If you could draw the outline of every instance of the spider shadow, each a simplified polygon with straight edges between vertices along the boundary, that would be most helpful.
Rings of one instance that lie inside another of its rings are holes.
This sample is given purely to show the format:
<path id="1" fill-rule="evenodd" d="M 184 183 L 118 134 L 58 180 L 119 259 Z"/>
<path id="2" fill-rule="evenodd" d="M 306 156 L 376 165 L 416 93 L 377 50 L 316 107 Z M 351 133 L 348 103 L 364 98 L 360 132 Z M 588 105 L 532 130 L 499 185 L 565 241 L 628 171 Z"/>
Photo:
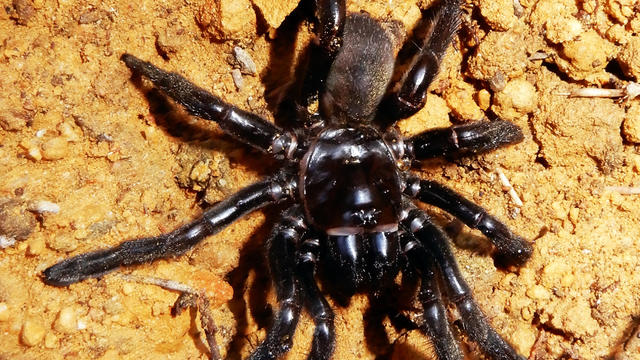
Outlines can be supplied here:
<path id="1" fill-rule="evenodd" d="M 162 128 L 167 134 L 173 137 L 182 139 L 185 144 L 194 143 L 204 149 L 222 151 L 230 160 L 240 161 L 248 170 L 263 174 L 269 173 L 275 162 L 266 156 L 250 156 L 246 154 L 257 151 L 226 134 L 212 122 L 204 120 L 197 120 L 155 87 L 151 86 L 138 75 L 132 75 L 132 81 L 142 92 L 149 105 L 149 111 L 158 127 Z M 142 120 L 143 115 L 137 115 Z M 237 149 L 245 150 L 239 153 Z"/>

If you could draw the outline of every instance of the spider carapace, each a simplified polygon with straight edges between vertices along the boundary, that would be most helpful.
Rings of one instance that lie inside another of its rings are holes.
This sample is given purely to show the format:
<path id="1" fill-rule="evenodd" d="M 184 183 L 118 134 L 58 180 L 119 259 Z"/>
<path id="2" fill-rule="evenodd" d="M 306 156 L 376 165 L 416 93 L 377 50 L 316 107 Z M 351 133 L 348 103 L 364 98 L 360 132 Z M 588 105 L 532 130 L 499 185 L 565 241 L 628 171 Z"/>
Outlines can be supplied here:
<path id="1" fill-rule="evenodd" d="M 291 129 L 283 129 L 262 118 L 227 103 L 175 73 L 170 73 L 128 54 L 121 58 L 134 74 L 148 78 L 154 86 L 194 115 L 217 123 L 228 134 L 279 160 L 282 165 L 276 174 L 243 189 L 204 212 L 202 217 L 168 234 L 127 241 L 115 247 L 78 255 L 54 265 L 44 271 L 43 278 L 49 284 L 62 286 L 102 275 L 121 266 L 150 262 L 156 259 L 181 255 L 206 237 L 216 233 L 245 214 L 273 203 L 280 203 L 285 209 L 265 244 L 270 271 L 275 286 L 279 307 L 265 340 L 254 349 L 250 359 L 274 359 L 289 351 L 301 311 L 306 309 L 316 324 L 309 359 L 330 359 L 336 341 L 333 312 L 316 281 L 331 283 L 337 295 L 348 298 L 356 292 L 380 293 L 391 288 L 399 272 L 408 269 L 420 278 L 419 300 L 423 307 L 424 325 L 419 328 L 430 337 L 440 359 L 461 359 L 463 355 L 450 327 L 443 300 L 451 301 L 458 311 L 466 334 L 491 359 L 523 359 L 490 325 L 474 301 L 470 289 L 461 275 L 445 234 L 413 201 L 420 201 L 446 210 L 469 226 L 480 230 L 494 244 L 497 263 L 504 265 L 522 265 L 532 252 L 530 244 L 480 207 L 447 187 L 411 174 L 407 165 L 421 160 L 440 156 L 455 157 L 484 152 L 521 141 L 524 135 L 518 126 L 503 120 L 472 122 L 428 131 L 405 139 L 392 129 L 394 123 L 415 113 L 424 106 L 427 90 L 460 23 L 461 0 L 441 0 L 425 12 L 426 31 L 418 32 L 411 40 L 419 46 L 398 82 L 393 84 L 395 39 L 388 26 L 365 13 L 346 14 L 345 0 L 314 0 L 312 17 L 316 24 L 316 41 L 310 45 L 310 64 L 298 90 L 283 101 L 283 108 L 302 108 Z M 318 113 L 310 114 L 305 111 L 312 99 L 319 99 Z"/>

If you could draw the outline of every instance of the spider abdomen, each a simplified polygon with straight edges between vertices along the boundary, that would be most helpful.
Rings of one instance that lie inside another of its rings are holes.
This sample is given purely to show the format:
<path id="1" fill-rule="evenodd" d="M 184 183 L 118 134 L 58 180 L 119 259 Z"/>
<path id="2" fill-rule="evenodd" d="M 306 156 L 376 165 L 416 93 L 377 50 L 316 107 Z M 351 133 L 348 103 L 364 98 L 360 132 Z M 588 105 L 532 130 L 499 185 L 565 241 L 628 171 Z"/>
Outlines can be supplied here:
<path id="1" fill-rule="evenodd" d="M 330 235 L 349 235 L 367 232 L 396 231 L 398 223 L 401 205 L 401 183 L 394 157 L 378 132 L 369 126 L 356 128 L 332 128 L 324 130 L 310 147 L 300 168 L 300 182 L 299 187 L 305 212 L 309 222 Z"/>

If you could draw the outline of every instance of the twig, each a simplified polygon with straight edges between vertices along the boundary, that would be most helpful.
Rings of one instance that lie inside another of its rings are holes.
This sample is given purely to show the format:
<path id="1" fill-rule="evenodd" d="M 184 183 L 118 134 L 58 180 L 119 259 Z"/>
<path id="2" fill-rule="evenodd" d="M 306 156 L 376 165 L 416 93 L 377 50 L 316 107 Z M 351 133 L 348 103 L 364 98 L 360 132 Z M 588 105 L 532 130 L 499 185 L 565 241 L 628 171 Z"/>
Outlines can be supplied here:
<path id="1" fill-rule="evenodd" d="M 611 98 L 621 98 L 624 100 L 632 100 L 640 96 L 640 83 L 629 83 L 624 88 L 614 89 L 597 88 L 591 87 L 581 88 L 569 91 L 557 92 L 554 94 L 571 97 L 588 97 Z"/>
<path id="2" fill-rule="evenodd" d="M 129 274 L 119 274 L 124 280 L 153 285 L 169 290 L 177 291 L 181 293 L 174 305 L 172 315 L 177 316 L 183 311 L 188 308 L 193 308 L 200 313 L 200 319 L 210 351 L 210 360 L 222 360 L 215 336 L 217 329 L 211 312 L 209 299 L 205 296 L 204 291 L 197 290 L 185 284 L 176 281 L 147 276 L 140 276 Z"/>
<path id="3" fill-rule="evenodd" d="M 512 199 L 512 200 L 516 206 L 521 207 L 524 205 L 513 187 L 503 172 L 500 168 L 496 168 L 496 172 L 502 185 L 508 192 Z"/>
<path id="4" fill-rule="evenodd" d="M 615 186 L 605 186 L 605 190 L 608 191 L 616 192 L 625 195 L 636 195 L 640 194 L 640 187 L 635 187 Z"/>

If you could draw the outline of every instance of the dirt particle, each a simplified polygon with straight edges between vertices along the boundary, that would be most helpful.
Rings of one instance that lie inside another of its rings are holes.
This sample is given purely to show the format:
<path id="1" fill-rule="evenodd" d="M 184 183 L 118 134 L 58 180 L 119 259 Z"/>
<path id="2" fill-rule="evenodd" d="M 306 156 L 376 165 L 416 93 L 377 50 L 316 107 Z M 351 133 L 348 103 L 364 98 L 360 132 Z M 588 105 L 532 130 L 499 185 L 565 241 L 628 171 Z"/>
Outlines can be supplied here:
<path id="1" fill-rule="evenodd" d="M 617 58 L 619 64 L 622 69 L 626 75 L 633 78 L 638 81 L 640 81 L 640 36 L 632 36 L 619 54 Z"/>
<path id="2" fill-rule="evenodd" d="M 29 346 L 33 346 L 37 345 L 41 342 L 44 337 L 46 330 L 42 325 L 34 320 L 27 319 L 23 324 L 21 334 L 21 340 L 25 345 Z"/>
<path id="3" fill-rule="evenodd" d="M 54 323 L 54 329 L 62 333 L 68 334 L 77 331 L 77 317 L 75 309 L 72 307 L 68 306 L 61 309 Z"/>
<path id="4" fill-rule="evenodd" d="M 251 3 L 247 0 L 209 0 L 205 2 L 196 15 L 196 19 L 199 24 L 213 39 L 218 41 L 231 40 L 240 40 L 246 38 L 251 34 L 255 33 L 256 21 L 256 16 Z"/>
<path id="5" fill-rule="evenodd" d="M 27 250 L 27 255 L 32 256 L 36 256 L 42 253 L 42 252 L 45 248 L 45 244 L 44 239 L 40 238 L 38 238 L 30 241 Z"/>
<path id="6" fill-rule="evenodd" d="M 505 31 L 513 27 L 518 20 L 514 12 L 514 4 L 513 0 L 480 0 L 478 5 L 480 8 L 482 16 L 490 27 L 495 30 L 501 31 Z"/>
<path id="7" fill-rule="evenodd" d="M 585 80 L 589 82 L 599 84 L 609 82 L 609 74 L 604 71 L 609 59 L 614 53 L 615 49 L 611 43 L 604 39 L 595 30 L 590 30 L 581 34 L 578 39 L 564 43 L 560 53 L 560 57 L 555 60 L 561 71 L 562 71 L 575 80 Z"/>
<path id="8" fill-rule="evenodd" d="M 85 24 L 89 24 L 96 23 L 103 19 L 104 18 L 106 14 L 105 12 L 98 9 L 92 8 L 83 12 L 78 18 L 78 24 L 84 25 Z"/>
<path id="9" fill-rule="evenodd" d="M 525 114 L 532 112 L 536 107 L 538 101 L 535 87 L 530 83 L 523 79 L 518 79 L 511 81 L 505 86 L 504 90 L 499 92 L 494 95 L 492 109 L 500 118 L 513 121 Z"/>
<path id="10" fill-rule="evenodd" d="M 44 344 L 45 348 L 49 349 L 53 349 L 57 347 L 58 345 L 58 337 L 54 334 L 52 332 L 48 332 L 45 336 L 44 340 Z"/>
<path id="11" fill-rule="evenodd" d="M 622 128 L 622 132 L 624 136 L 625 140 L 633 143 L 640 144 L 640 104 L 634 102 L 629 108 L 626 113 Z"/>
<path id="12" fill-rule="evenodd" d="M 78 245 L 78 241 L 74 238 L 68 234 L 61 234 L 54 237 L 48 237 L 46 241 L 48 247 L 56 251 L 63 252 L 67 253 L 75 250 Z"/>
<path id="13" fill-rule="evenodd" d="M 6 110 L 0 114 L 0 126 L 3 130 L 8 131 L 18 131 L 24 128 L 28 123 L 28 118 L 25 114 L 21 114 L 10 110 Z M 7 107 L 1 106 L 5 104 L 0 103 L 0 108 L 7 109 Z"/>
<path id="14" fill-rule="evenodd" d="M 249 53 L 245 50 L 239 46 L 235 46 L 233 49 L 234 58 L 242 73 L 242 74 L 253 75 L 257 75 L 257 69 L 255 63 Z"/>
<path id="15" fill-rule="evenodd" d="M 13 10 L 11 13 L 11 18 L 15 20 L 18 24 L 22 25 L 26 25 L 36 12 L 31 1 L 25 0 L 13 0 L 12 4 Z"/>
<path id="16" fill-rule="evenodd" d="M 17 199 L 0 199 L 0 235 L 20 241 L 26 239 L 34 230 L 37 223 L 35 217 L 27 211 L 27 206 L 24 201 Z"/>
<path id="17" fill-rule="evenodd" d="M 42 145 L 42 158 L 46 160 L 59 160 L 64 158 L 67 154 L 69 149 L 68 148 L 66 139 L 59 137 L 55 137 L 45 141 Z"/>
<path id="18" fill-rule="evenodd" d="M 479 45 L 476 52 L 468 61 L 469 73 L 473 78 L 480 80 L 490 80 L 496 73 L 500 72 L 508 78 L 513 78 L 521 76 L 526 68 L 529 62 L 522 34 L 510 30 L 506 32 L 499 32 L 495 31 L 489 32 Z"/>
<path id="19" fill-rule="evenodd" d="M 478 120 L 483 118 L 484 114 L 478 105 L 474 101 L 475 90 L 470 84 L 460 81 L 456 81 L 446 90 L 443 96 L 452 112 L 459 120 L 463 121 Z"/>
<path id="20" fill-rule="evenodd" d="M 164 29 L 156 33 L 156 47 L 159 53 L 163 58 L 168 59 L 179 50 L 184 41 L 181 36 L 183 30 L 176 30 L 171 28 L 169 29 Z"/>
<path id="21" fill-rule="evenodd" d="M 571 15 L 570 17 L 552 17 L 547 20 L 545 24 L 545 37 L 554 44 L 561 44 L 565 42 L 575 40 L 583 31 L 582 23 Z"/>
<path id="22" fill-rule="evenodd" d="M 10 312 L 8 306 L 5 302 L 0 302 L 0 321 L 2 322 L 7 321 L 10 317 Z"/>

